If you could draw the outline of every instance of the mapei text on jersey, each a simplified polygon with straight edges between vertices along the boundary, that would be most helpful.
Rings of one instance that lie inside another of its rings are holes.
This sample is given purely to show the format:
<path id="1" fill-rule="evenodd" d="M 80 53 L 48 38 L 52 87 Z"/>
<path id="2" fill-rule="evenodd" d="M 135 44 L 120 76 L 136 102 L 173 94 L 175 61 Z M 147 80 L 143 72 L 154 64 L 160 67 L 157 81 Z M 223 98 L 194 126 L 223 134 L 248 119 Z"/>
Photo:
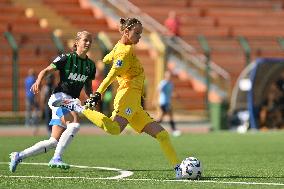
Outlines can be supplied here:
<path id="1" fill-rule="evenodd" d="M 83 75 L 75 73 L 70 73 L 68 79 L 82 82 L 85 82 L 88 77 L 88 76 Z"/>

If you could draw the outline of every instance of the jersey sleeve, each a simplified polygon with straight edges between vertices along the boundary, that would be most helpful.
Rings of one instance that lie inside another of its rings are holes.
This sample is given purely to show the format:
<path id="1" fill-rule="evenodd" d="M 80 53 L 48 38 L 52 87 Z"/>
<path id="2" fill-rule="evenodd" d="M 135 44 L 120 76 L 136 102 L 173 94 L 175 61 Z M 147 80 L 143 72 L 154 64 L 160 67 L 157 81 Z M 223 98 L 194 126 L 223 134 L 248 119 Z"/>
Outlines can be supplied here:
<path id="1" fill-rule="evenodd" d="M 105 64 L 109 64 L 112 63 L 113 57 L 113 52 L 114 54 L 113 49 L 111 52 L 106 55 L 103 59 L 103 63 Z"/>
<path id="2" fill-rule="evenodd" d="M 112 57 L 113 63 L 112 67 L 107 76 L 103 81 L 99 87 L 97 91 L 97 92 L 102 93 L 106 90 L 109 85 L 113 82 L 116 76 L 120 76 L 124 74 L 129 68 L 131 52 L 130 49 L 126 49 L 126 50 L 122 52 L 118 52 L 118 55 L 117 53 L 113 59 Z"/>
<path id="3" fill-rule="evenodd" d="M 109 72 L 107 76 L 102 82 L 97 90 L 97 92 L 102 93 L 100 94 L 104 93 L 108 86 L 115 80 L 116 74 L 114 69 L 112 68 Z"/>
<path id="4" fill-rule="evenodd" d="M 58 70 L 59 70 L 64 67 L 64 66 L 66 62 L 67 58 L 68 57 L 64 54 L 57 56 L 53 61 L 51 64 L 52 67 Z"/>

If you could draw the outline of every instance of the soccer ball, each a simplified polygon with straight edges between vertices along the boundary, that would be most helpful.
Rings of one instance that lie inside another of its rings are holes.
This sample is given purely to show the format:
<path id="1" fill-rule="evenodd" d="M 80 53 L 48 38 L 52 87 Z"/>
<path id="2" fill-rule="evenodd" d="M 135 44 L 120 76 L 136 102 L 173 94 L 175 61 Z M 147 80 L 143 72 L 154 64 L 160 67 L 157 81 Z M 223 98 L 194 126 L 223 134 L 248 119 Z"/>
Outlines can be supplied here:
<path id="1" fill-rule="evenodd" d="M 193 157 L 188 157 L 181 162 L 180 166 L 182 178 L 194 180 L 199 180 L 201 178 L 202 172 L 202 165 L 200 161 L 197 158 Z"/>

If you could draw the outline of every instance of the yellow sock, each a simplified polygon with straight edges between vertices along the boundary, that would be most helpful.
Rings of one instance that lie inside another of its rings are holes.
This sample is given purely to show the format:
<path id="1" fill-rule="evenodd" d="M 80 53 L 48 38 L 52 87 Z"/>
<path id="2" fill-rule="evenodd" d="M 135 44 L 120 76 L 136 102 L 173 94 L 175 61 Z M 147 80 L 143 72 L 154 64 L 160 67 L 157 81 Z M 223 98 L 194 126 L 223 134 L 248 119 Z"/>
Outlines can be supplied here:
<path id="1" fill-rule="evenodd" d="M 162 131 L 156 135 L 157 140 L 160 142 L 160 145 L 162 149 L 168 160 L 169 160 L 173 167 L 180 163 L 177 157 L 177 155 L 172 145 L 167 131 L 164 130 Z"/>
<path id="2" fill-rule="evenodd" d="M 85 116 L 86 117 L 93 123 L 100 128 L 109 133 L 113 135 L 117 135 L 120 134 L 120 128 L 119 124 L 115 121 L 111 120 L 110 118 L 103 114 L 99 112 L 94 110 L 87 109 L 82 112 Z"/>

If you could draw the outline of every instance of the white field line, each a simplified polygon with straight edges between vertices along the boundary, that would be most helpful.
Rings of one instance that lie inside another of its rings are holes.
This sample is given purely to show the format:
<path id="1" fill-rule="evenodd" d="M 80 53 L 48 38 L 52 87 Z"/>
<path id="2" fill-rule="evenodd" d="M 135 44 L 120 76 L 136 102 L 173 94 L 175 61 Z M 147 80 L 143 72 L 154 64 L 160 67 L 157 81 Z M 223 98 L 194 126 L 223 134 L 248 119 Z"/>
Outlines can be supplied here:
<path id="1" fill-rule="evenodd" d="M 116 171 L 120 173 L 120 175 L 115 176 L 111 177 L 107 177 L 103 179 L 121 179 L 133 175 L 133 172 L 119 169 L 115 168 L 103 167 L 95 167 L 85 166 L 75 165 L 71 165 L 69 166 L 78 168 L 87 169 L 99 169 L 103 170 Z M 27 163 L 23 162 L 20 164 L 35 165 L 42 165 L 46 166 L 49 164 L 45 163 Z M 68 178 L 78 178 L 87 179 L 85 177 L 65 177 Z M 33 176 L 31 177 L 38 178 L 47 178 L 49 177 Z M 0 164 L 7 164 L 10 162 L 0 162 Z M 30 176 L 25 176 L 21 178 L 25 178 L 24 177 L 28 178 Z M 58 177 L 61 178 L 66 178 L 64 177 Z M 12 177 L 14 176 L 10 176 L 8 177 Z M 49 178 L 53 178 L 55 177 L 51 177 Z"/>
<path id="2" fill-rule="evenodd" d="M 175 182 L 196 183 L 209 183 L 224 184 L 228 184 L 233 185 L 231 184 L 238 185 L 256 185 L 277 186 L 284 186 L 284 183 L 273 183 L 253 182 L 244 182 L 224 181 L 203 180 L 194 181 L 190 180 L 173 180 L 165 179 L 167 180 L 157 179 L 150 179 L 144 178 L 146 179 L 140 178 L 142 179 L 136 178 L 138 179 L 132 178 L 134 179 L 126 178 L 134 174 L 130 171 L 127 171 L 115 168 L 101 167 L 79 166 L 81 165 L 71 165 L 71 167 L 81 168 L 86 169 L 98 169 L 105 170 L 116 171 L 120 172 L 120 175 L 112 177 L 99 178 L 93 177 L 70 177 L 50 176 L 41 176 L 31 175 L 27 176 L 23 175 L 14 175 L 16 176 L 10 175 L 0 175 L 0 178 L 29 178 L 50 179 L 75 179 L 96 180 L 110 180 L 131 181 L 146 181 L 167 182 Z M 49 165 L 46 163 L 22 163 L 20 164 L 35 165 Z M 8 162 L 0 162 L 0 164 L 8 164 Z"/>

